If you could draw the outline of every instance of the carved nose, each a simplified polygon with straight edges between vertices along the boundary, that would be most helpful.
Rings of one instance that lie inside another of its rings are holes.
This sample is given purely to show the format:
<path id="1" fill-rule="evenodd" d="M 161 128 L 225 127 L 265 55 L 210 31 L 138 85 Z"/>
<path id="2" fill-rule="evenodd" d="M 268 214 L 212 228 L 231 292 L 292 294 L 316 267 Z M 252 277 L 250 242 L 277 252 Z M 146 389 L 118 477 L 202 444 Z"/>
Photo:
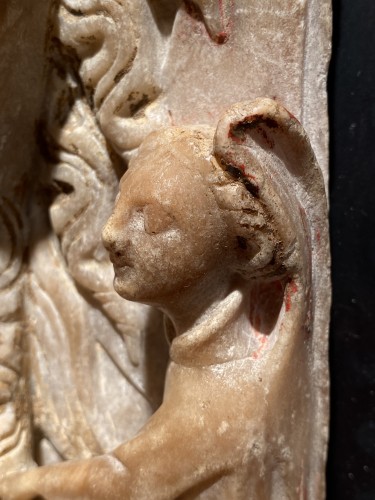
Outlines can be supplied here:
<path id="1" fill-rule="evenodd" d="M 102 239 L 104 246 L 105 247 L 107 251 L 114 251 L 117 239 L 116 236 L 116 231 L 114 230 L 113 217 L 114 216 L 111 216 L 105 225 L 102 230 Z"/>
<path id="2" fill-rule="evenodd" d="M 128 246 L 129 242 L 128 236 L 126 234 L 126 228 L 121 224 L 120 228 L 118 223 L 116 225 L 116 220 L 113 214 L 107 222 L 103 228 L 102 233 L 102 240 L 105 248 L 109 252 L 116 257 L 120 256 L 124 253 L 124 249 Z"/>

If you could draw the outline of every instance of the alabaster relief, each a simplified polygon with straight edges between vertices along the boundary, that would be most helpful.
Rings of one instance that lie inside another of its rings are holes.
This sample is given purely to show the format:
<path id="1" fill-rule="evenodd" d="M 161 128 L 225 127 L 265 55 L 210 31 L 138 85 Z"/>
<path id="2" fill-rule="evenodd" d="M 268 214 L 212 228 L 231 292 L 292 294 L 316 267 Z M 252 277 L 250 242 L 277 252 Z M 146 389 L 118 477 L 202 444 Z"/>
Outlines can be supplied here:
<path id="1" fill-rule="evenodd" d="M 0 67 L 2 71 L 0 141 L 0 477 L 39 465 L 104 455 L 133 438 L 162 402 L 169 347 L 163 335 L 164 322 L 171 342 L 174 328 L 160 308 L 120 297 L 113 289 L 113 269 L 101 240 L 101 232 L 113 208 L 119 182 L 129 164 L 136 168 L 139 147 L 146 148 L 149 133 L 167 127 L 200 128 L 203 142 L 214 134 L 204 127 L 216 128 L 220 117 L 235 103 L 266 95 L 281 103 L 303 123 L 327 182 L 326 66 L 329 58 L 330 0 L 221 0 L 57 0 L 7 0 L 0 5 Z M 314 333 L 307 344 L 309 363 L 306 386 L 315 388 L 306 392 L 313 401 L 305 429 L 310 436 L 310 416 L 318 428 L 308 453 L 312 464 L 306 467 L 299 491 L 314 491 L 315 499 L 322 495 L 327 410 L 326 339 L 323 333 L 327 322 L 329 298 L 328 285 L 323 300 L 315 292 L 327 277 L 327 258 L 322 256 L 314 273 L 322 280 L 312 291 L 314 315 L 305 322 Z M 262 334 L 248 346 L 263 345 L 283 310 L 292 311 L 295 283 L 288 272 L 275 288 L 261 280 L 248 279 L 253 331 Z M 325 248 L 324 232 L 307 229 L 315 226 L 305 205 L 311 198 L 297 189 L 306 213 L 306 234 L 311 233 L 311 247 Z M 161 231 L 158 224 L 169 224 L 157 209 L 145 208 L 146 217 Z M 252 196 L 266 184 L 241 176 Z M 192 497 L 217 482 L 219 475 L 199 484 L 189 493 Z M 219 165 L 237 168 L 235 159 L 218 159 Z M 236 245 L 244 256 L 246 236 L 239 235 Z M 250 261 L 255 255 L 257 242 L 246 250 Z M 220 140 L 208 148 L 218 158 Z M 298 377 L 290 377 L 289 390 L 301 383 Z M 284 433 L 276 431 L 277 423 L 271 434 L 285 441 Z M 177 361 L 178 343 L 173 342 L 172 357 Z M 232 348 L 234 357 L 241 355 L 241 344 Z M 273 471 L 272 484 L 284 481 Z M 239 145 L 237 134 L 232 134 L 232 146 Z M 259 443 L 253 446 L 269 456 Z"/>
<path id="2" fill-rule="evenodd" d="M 13 117 L 4 134 L 6 147 L 0 149 L 1 163 L 9 167 L 0 170 L 4 217 L 14 218 L 5 225 L 6 240 L 2 264 L 18 270 L 17 279 L 3 280 L 0 292 L 7 299 L 2 302 L 1 319 L 4 324 L 5 353 L 0 358 L 3 369 L 0 381 L 5 384 L 4 411 L 0 416 L 0 450 L 0 472 L 25 467 L 32 457 L 39 465 L 106 452 L 132 436 L 161 403 L 168 348 L 161 335 L 163 316 L 149 307 L 120 299 L 112 288 L 113 272 L 100 240 L 101 229 L 110 214 L 120 179 L 128 161 L 149 133 L 163 126 L 216 125 L 219 117 L 232 103 L 264 95 L 273 96 L 299 118 L 308 132 L 326 179 L 327 130 L 325 81 L 329 47 L 329 0 L 275 0 L 258 3 L 247 0 L 200 0 L 195 2 L 176 0 L 63 0 L 51 3 L 35 0 L 32 7 L 8 0 L 0 12 L 0 34 L 3 38 L 1 66 L 9 81 L 2 114 Z M 10 25 L 33 34 L 32 41 L 19 36 L 14 41 L 8 34 Z M 16 446 L 18 450 L 15 461 L 11 457 Z M 25 110 L 19 118 L 14 110 Z"/>
<path id="3" fill-rule="evenodd" d="M 45 466 L 7 476 L 0 488 L 2 499 L 26 499 L 40 495 L 46 498 L 130 499 L 217 498 L 249 499 L 323 498 L 327 422 L 326 407 L 327 389 L 326 347 L 328 294 L 328 247 L 326 200 L 323 178 L 306 134 L 297 119 L 276 101 L 266 98 L 234 105 L 221 117 L 215 129 L 205 126 L 161 128 L 145 139 L 121 180 L 113 213 L 104 226 L 103 240 L 115 270 L 114 289 L 124 299 L 153 306 L 164 314 L 170 357 L 162 404 L 137 434 L 111 452 L 91 458 Z"/>

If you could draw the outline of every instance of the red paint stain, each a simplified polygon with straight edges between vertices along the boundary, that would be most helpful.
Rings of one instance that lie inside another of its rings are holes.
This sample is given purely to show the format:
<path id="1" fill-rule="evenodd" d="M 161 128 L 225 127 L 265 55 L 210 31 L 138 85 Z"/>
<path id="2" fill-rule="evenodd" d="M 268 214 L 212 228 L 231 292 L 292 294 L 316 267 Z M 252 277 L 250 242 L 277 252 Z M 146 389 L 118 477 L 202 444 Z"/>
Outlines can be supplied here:
<path id="1" fill-rule="evenodd" d="M 300 124 L 301 124 L 299 120 L 297 119 L 295 115 L 293 115 L 290 111 L 286 110 L 290 118 L 294 120 Z"/>
<path id="2" fill-rule="evenodd" d="M 246 172 L 246 166 L 243 164 L 239 164 L 238 167 L 247 178 L 254 180 L 256 180 L 256 177 L 253 175 Z"/>
<path id="3" fill-rule="evenodd" d="M 218 33 L 216 37 L 216 40 L 218 44 L 223 44 L 228 40 L 229 36 L 225 31 L 221 31 L 223 32 Z"/>
<path id="4" fill-rule="evenodd" d="M 269 339 L 268 336 L 262 334 L 258 332 L 254 332 L 254 335 L 257 339 L 259 343 L 259 345 L 257 349 L 252 354 L 252 358 L 254 359 L 258 359 L 261 354 L 262 351 L 265 347 Z"/>
<path id="5" fill-rule="evenodd" d="M 291 300 L 293 295 L 298 291 L 298 287 L 296 283 L 292 281 L 287 285 L 287 287 L 285 301 L 285 308 L 286 312 L 289 312 L 291 308 Z"/>
<path id="6" fill-rule="evenodd" d="M 218 33 L 215 37 L 215 41 L 219 44 L 223 44 L 227 42 L 231 33 L 233 26 L 233 0 L 218 0 L 220 17 L 221 27 L 222 25 L 222 31 Z M 224 8 L 224 1 L 229 5 L 229 15 L 227 19 L 226 18 Z"/>
<path id="7" fill-rule="evenodd" d="M 321 236 L 319 229 L 316 233 L 316 237 L 318 244 L 319 242 L 320 244 Z"/>

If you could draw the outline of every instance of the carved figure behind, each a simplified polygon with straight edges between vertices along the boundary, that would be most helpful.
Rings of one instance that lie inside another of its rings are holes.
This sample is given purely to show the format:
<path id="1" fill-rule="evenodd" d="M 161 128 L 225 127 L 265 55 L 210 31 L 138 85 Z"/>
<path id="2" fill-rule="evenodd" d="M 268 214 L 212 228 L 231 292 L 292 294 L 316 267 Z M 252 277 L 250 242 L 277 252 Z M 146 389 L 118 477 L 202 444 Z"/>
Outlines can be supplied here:
<path id="1" fill-rule="evenodd" d="M 323 494 L 325 448 L 327 436 L 326 387 L 327 373 L 324 337 L 327 333 L 328 281 L 328 241 L 324 182 L 307 137 L 298 121 L 273 100 L 260 99 L 253 102 L 235 105 L 220 119 L 215 133 L 207 128 L 168 128 L 151 134 L 144 142 L 123 178 L 115 209 L 104 230 L 103 237 L 115 269 L 115 289 L 122 297 L 157 307 L 166 314 L 171 358 L 162 405 L 133 439 L 121 445 L 110 454 L 89 459 L 42 467 L 8 478 L 1 492 L 6 499 L 31 498 L 36 494 L 49 498 L 228 498 L 321 498 Z"/>

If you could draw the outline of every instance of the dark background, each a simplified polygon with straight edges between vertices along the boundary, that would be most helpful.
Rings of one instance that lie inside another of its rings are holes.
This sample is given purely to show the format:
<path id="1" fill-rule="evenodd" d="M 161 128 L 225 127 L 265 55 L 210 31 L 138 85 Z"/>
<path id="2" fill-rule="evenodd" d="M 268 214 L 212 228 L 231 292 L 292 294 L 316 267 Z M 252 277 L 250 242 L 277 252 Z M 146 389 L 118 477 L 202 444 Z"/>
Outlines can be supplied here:
<path id="1" fill-rule="evenodd" d="M 327 499 L 332 500 L 375 500 L 375 285 L 375 185 L 375 0 L 333 0 L 333 53 L 329 78 L 329 93 L 331 148 L 330 180 L 333 299 L 330 347 L 331 387 L 331 420 L 329 453 L 327 471 Z"/>

